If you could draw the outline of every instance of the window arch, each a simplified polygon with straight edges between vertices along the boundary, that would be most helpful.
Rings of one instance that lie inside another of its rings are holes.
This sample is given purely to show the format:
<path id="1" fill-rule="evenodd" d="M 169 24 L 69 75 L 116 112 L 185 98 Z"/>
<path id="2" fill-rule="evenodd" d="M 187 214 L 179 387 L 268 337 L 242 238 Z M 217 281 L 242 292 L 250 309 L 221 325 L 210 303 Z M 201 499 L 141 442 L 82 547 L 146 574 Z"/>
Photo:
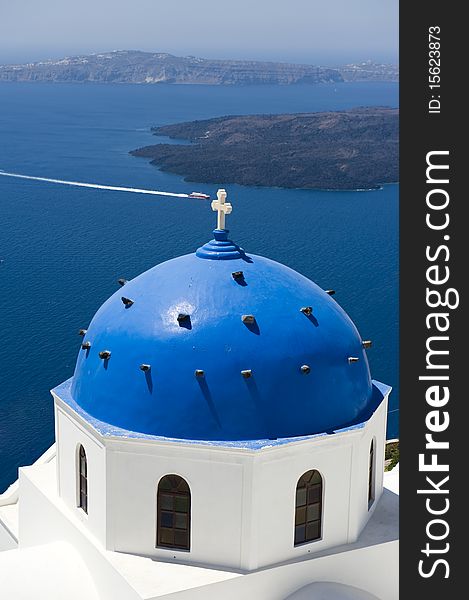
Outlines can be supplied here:
<path id="1" fill-rule="evenodd" d="M 322 535 L 322 507 L 323 485 L 321 474 L 316 470 L 310 470 L 302 475 L 298 482 L 296 489 L 295 528 L 294 545 L 297 546 L 315 540 L 320 539 Z"/>
<path id="2" fill-rule="evenodd" d="M 373 437 L 370 444 L 369 456 L 368 475 L 368 509 L 370 509 L 374 501 L 375 497 L 375 441 Z"/>
<path id="3" fill-rule="evenodd" d="M 157 496 L 157 546 L 161 547 L 181 549 L 186 550 L 190 550 L 190 533 L 191 499 L 190 489 L 186 481 L 181 477 L 175 474 L 171 474 L 163 477 L 159 482 Z"/>
<path id="4" fill-rule="evenodd" d="M 87 467 L 87 460 L 86 453 L 84 448 L 80 443 L 78 450 L 78 507 L 82 509 L 86 513 L 88 513 L 88 490 Z"/>

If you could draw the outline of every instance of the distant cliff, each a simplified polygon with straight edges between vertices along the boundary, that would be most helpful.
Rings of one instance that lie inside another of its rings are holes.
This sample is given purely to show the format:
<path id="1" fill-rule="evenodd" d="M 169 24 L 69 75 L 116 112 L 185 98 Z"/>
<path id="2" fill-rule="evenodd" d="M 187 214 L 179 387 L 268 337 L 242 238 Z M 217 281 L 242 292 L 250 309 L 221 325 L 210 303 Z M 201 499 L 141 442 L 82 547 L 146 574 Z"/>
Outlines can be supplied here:
<path id="1" fill-rule="evenodd" d="M 223 60 L 212 60 L 193 57 L 178 57 L 164 53 L 151 53 L 136 51 L 117 51 L 107 53 L 82 56 L 18 65 L 0 65 L 0 81 L 124 83 L 151 84 L 159 83 L 240 85 L 257 84 L 310 84 L 330 82 L 342 82 L 343 78 L 338 70 L 308 65 L 271 62 Z"/>
<path id="2" fill-rule="evenodd" d="M 386 108 L 364 108 L 341 112 L 271 115 L 231 116 L 158 127 L 153 130 L 155 135 L 188 140 L 193 144 L 185 145 L 158 144 L 132 151 L 133 155 L 151 159 L 152 163 L 163 170 L 182 175 L 189 181 L 209 183 L 226 183 L 293 188 L 350 189 L 378 187 L 381 183 L 398 182 L 398 110 Z"/>
<path id="3" fill-rule="evenodd" d="M 378 81 L 399 82 L 399 68 L 397 65 L 376 63 L 369 61 L 364 62 L 349 64 L 339 67 L 338 69 L 345 82 L 368 81 Z"/>

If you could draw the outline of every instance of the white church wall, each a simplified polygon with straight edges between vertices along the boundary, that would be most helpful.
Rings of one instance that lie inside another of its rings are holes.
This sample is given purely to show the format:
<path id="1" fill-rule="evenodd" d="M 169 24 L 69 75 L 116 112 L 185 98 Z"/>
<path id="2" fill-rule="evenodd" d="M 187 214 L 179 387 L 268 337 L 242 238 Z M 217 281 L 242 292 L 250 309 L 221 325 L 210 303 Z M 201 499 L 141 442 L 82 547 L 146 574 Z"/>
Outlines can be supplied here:
<path id="1" fill-rule="evenodd" d="M 365 526 L 375 509 L 382 494 L 383 488 L 384 461 L 387 409 L 387 397 L 372 416 L 362 431 L 358 443 L 354 449 L 354 455 L 352 465 L 352 475 L 350 480 L 349 535 L 349 541 L 355 541 Z M 374 481 L 373 485 L 374 499 L 370 506 L 368 502 L 369 458 L 370 446 L 374 439 Z"/>
<path id="2" fill-rule="evenodd" d="M 87 527 L 100 541 L 105 546 L 106 540 L 106 456 L 104 444 L 87 428 L 80 422 L 66 412 L 56 403 L 56 416 L 57 464 L 59 488 L 59 495 L 68 507 Z M 88 514 L 78 507 L 78 451 L 80 443 L 85 450 L 88 470 Z"/>
<path id="3" fill-rule="evenodd" d="M 201 587 L 170 594 L 173 600 L 190 600 L 238 600 L 241 596 L 258 600 L 285 600 L 295 591 L 316 581 L 332 581 L 356 587 L 376 596 L 382 600 L 395 600 L 398 596 L 398 542 L 388 542 L 360 548 L 342 548 L 339 552 L 309 560 L 292 562 L 240 576 L 222 583 L 205 586 L 201 578 Z M 70 511 L 56 494 L 53 464 L 22 469 L 20 474 L 21 508 L 20 520 L 21 524 L 20 536 L 22 548 L 63 540 L 71 544 L 84 560 L 102 600 L 137 600 L 140 596 L 107 560 L 108 553 L 100 549 L 93 537 L 86 530 L 85 524 Z"/>
<path id="4" fill-rule="evenodd" d="M 386 402 L 382 404 L 364 427 L 256 451 L 182 443 L 126 438 L 103 438 L 78 416 L 58 401 L 56 411 L 60 495 L 66 504 L 107 549 L 198 565 L 238 569 L 247 571 L 320 552 L 326 549 L 355 541 L 374 510 L 382 490 Z M 176 474 L 186 479 L 191 491 L 191 512 L 190 551 L 157 547 L 157 492 L 159 479 L 168 474 Z M 321 539 L 294 546 L 295 497 L 298 480 L 305 472 L 314 469 L 319 471 L 323 479 L 322 533 Z M 82 443 L 87 453 L 89 506 L 88 516 L 77 505 L 77 447 Z M 368 511 L 368 459 L 370 439 L 375 439 L 375 503 Z"/>
<path id="5" fill-rule="evenodd" d="M 352 434 L 322 437 L 261 453 L 256 459 L 254 482 L 254 509 L 253 520 L 258 523 L 253 545 L 252 568 L 261 567 L 320 551 L 329 547 L 345 543 L 347 539 L 350 471 L 353 439 L 356 437 Z M 317 470 L 321 474 L 323 487 L 322 510 L 322 534 L 320 539 L 296 546 L 294 540 L 296 487 L 300 477 L 309 470 Z"/>
<path id="6" fill-rule="evenodd" d="M 109 536 L 109 547 L 115 550 L 157 557 L 167 560 L 207 565 L 240 568 L 242 515 L 243 465 L 245 460 L 242 454 L 194 446 L 185 446 L 176 444 L 142 443 L 131 440 L 127 442 L 107 441 L 109 480 L 109 525 L 112 530 Z M 186 479 L 191 491 L 191 514 L 190 551 L 156 547 L 157 513 L 157 491 L 159 479 L 168 474 L 176 474 Z"/>
<path id="7" fill-rule="evenodd" d="M 350 495 L 353 460 L 362 460 L 363 437 L 375 434 L 375 430 L 368 433 L 358 430 L 325 436 L 255 452 L 169 443 L 106 440 L 109 490 L 108 541 L 109 549 L 195 564 L 250 570 L 292 559 L 353 541 L 364 523 L 366 507 L 357 518 L 350 509 Z M 186 479 L 191 491 L 191 547 L 190 552 L 156 547 L 157 490 L 160 477 L 174 473 Z M 307 470 L 318 469 L 323 479 L 322 539 L 294 547 L 295 496 L 298 480 Z M 368 455 L 357 470 L 356 497 L 366 502 L 368 474 Z M 350 529 L 357 534 L 350 540 Z M 351 526 L 350 519 L 356 520 Z"/>

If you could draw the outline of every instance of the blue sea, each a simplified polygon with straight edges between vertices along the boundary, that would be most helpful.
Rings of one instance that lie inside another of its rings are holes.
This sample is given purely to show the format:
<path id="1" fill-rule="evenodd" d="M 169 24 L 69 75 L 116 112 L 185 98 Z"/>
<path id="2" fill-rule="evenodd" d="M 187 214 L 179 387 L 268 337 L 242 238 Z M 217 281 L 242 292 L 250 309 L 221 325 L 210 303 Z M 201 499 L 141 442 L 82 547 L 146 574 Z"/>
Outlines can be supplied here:
<path id="1" fill-rule="evenodd" d="M 17 467 L 35 461 L 54 440 L 53 405 L 49 390 L 72 375 L 80 341 L 77 330 L 86 326 L 101 303 L 116 290 L 118 277 L 132 278 L 157 263 L 195 249 L 209 239 L 216 220 L 208 202 L 148 196 L 0 177 L 0 340 L 0 492 L 17 477 Z M 0 170 L 59 179 L 182 192 L 200 191 L 214 194 L 218 186 L 188 183 L 178 176 L 163 173 L 143 159 L 130 156 L 130 150 L 159 141 L 151 135 L 150 126 L 231 114 L 301 112 L 344 109 L 360 106 L 398 106 L 398 84 L 366 83 L 309 86 L 257 87 L 99 85 L 0 84 Z M 388 424 L 388 438 L 398 436 L 398 185 L 387 185 L 376 191 L 335 192 L 238 186 L 222 181 L 235 210 L 228 220 L 232 238 L 249 252 L 262 254 L 286 264 L 316 281 L 320 286 L 337 290 L 335 298 L 353 318 L 364 339 L 372 339 L 373 347 L 368 351 L 373 377 L 393 386 Z"/>

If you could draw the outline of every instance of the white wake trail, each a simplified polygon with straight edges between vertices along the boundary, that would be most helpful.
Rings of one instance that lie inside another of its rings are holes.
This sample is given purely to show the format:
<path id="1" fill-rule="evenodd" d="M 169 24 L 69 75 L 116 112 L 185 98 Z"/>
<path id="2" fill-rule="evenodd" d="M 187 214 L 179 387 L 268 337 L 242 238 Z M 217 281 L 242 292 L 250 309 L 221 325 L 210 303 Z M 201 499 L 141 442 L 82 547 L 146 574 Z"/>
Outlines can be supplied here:
<path id="1" fill-rule="evenodd" d="M 80 187 L 96 189 L 145 194 L 152 195 L 167 196 L 183 198 L 189 198 L 194 196 L 184 193 L 176 193 L 144 189 L 125 187 L 104 185 L 92 183 L 69 181 L 51 178 L 39 177 L 7 172 L 0 170 L 0 176 L 52 183 Z"/>

